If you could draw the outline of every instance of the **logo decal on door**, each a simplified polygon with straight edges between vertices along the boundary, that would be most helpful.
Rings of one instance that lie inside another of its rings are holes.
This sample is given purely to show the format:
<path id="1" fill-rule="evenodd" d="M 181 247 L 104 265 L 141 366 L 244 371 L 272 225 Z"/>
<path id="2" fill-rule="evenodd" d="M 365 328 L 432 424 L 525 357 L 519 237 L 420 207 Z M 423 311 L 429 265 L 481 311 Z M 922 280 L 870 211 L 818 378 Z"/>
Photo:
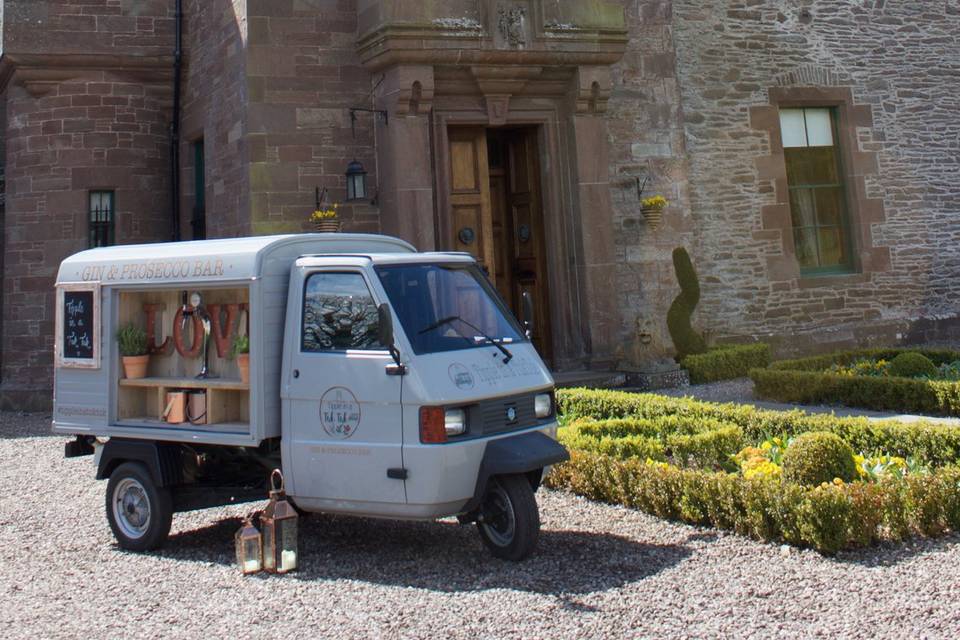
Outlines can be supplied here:
<path id="1" fill-rule="evenodd" d="M 332 387 L 322 397 L 320 403 L 320 417 L 323 428 L 329 436 L 339 439 L 347 439 L 354 435 L 359 425 L 361 417 L 360 405 L 355 396 L 350 390 L 344 387 Z"/>

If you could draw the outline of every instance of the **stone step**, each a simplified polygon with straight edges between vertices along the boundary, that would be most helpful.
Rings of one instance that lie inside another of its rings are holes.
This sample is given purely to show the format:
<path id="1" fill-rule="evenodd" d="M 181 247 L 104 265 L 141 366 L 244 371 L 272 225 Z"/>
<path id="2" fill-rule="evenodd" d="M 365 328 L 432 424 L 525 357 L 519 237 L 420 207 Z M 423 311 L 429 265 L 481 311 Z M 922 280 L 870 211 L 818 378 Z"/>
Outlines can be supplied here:
<path id="1" fill-rule="evenodd" d="M 627 381 L 626 375 L 620 372 L 598 371 L 567 371 L 563 372 L 554 372 L 553 376 L 557 387 L 583 387 L 597 389 L 613 389 L 623 387 Z"/>

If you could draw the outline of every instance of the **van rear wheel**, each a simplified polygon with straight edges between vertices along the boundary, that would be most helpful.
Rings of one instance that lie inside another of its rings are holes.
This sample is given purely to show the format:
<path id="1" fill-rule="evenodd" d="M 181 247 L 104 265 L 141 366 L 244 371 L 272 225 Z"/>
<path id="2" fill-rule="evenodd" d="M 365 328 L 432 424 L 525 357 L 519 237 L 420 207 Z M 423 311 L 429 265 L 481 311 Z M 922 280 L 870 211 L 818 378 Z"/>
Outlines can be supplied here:
<path id="1" fill-rule="evenodd" d="M 132 551 L 145 551 L 159 548 L 165 541 L 172 525 L 172 497 L 168 488 L 156 486 L 145 465 L 135 462 L 125 462 L 116 468 L 110 476 L 106 493 L 106 514 L 111 529 L 120 547 Z"/>
<path id="2" fill-rule="evenodd" d="M 477 525 L 481 538 L 491 554 L 500 559 L 519 561 L 528 557 L 535 549 L 539 535 L 540 523 L 538 507 L 533 490 L 527 478 L 522 475 L 509 475 L 492 478 L 479 510 Z"/>

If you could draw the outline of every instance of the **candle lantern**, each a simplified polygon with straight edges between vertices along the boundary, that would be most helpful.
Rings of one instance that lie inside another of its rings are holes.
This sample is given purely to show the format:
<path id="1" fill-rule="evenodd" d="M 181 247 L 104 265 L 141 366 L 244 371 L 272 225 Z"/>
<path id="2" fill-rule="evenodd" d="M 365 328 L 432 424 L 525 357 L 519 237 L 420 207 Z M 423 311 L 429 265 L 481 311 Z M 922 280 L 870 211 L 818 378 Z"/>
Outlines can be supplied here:
<path id="1" fill-rule="evenodd" d="M 241 528 L 235 533 L 235 541 L 237 561 L 244 575 L 258 573 L 262 568 L 262 541 L 261 534 L 253 524 L 251 518 L 247 517 Z"/>
<path id="2" fill-rule="evenodd" d="M 346 171 L 347 197 L 347 201 L 362 200 L 366 198 L 366 179 L 367 173 L 362 164 L 357 159 L 349 163 Z"/>
<path id="3" fill-rule="evenodd" d="M 270 573 L 284 573 L 296 569 L 298 560 L 298 515 L 285 496 L 282 473 L 277 468 L 271 475 L 270 482 L 271 486 L 269 503 L 260 517 L 262 530 L 263 568 Z"/>

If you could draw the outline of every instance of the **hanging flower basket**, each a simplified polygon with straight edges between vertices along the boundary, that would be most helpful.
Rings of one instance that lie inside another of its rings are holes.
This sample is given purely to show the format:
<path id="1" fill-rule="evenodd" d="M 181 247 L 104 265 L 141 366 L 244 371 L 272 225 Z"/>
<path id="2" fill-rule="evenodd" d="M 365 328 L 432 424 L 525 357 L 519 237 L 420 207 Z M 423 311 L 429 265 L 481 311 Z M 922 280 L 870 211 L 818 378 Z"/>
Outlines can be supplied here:
<path id="1" fill-rule="evenodd" d="M 333 233 L 340 232 L 341 228 L 340 220 L 337 218 L 331 218 L 314 222 L 315 230 L 321 233 Z"/>
<path id="2" fill-rule="evenodd" d="M 642 208 L 641 212 L 650 228 L 654 230 L 658 228 L 662 220 L 662 208 L 656 207 L 650 207 L 648 208 Z"/>

